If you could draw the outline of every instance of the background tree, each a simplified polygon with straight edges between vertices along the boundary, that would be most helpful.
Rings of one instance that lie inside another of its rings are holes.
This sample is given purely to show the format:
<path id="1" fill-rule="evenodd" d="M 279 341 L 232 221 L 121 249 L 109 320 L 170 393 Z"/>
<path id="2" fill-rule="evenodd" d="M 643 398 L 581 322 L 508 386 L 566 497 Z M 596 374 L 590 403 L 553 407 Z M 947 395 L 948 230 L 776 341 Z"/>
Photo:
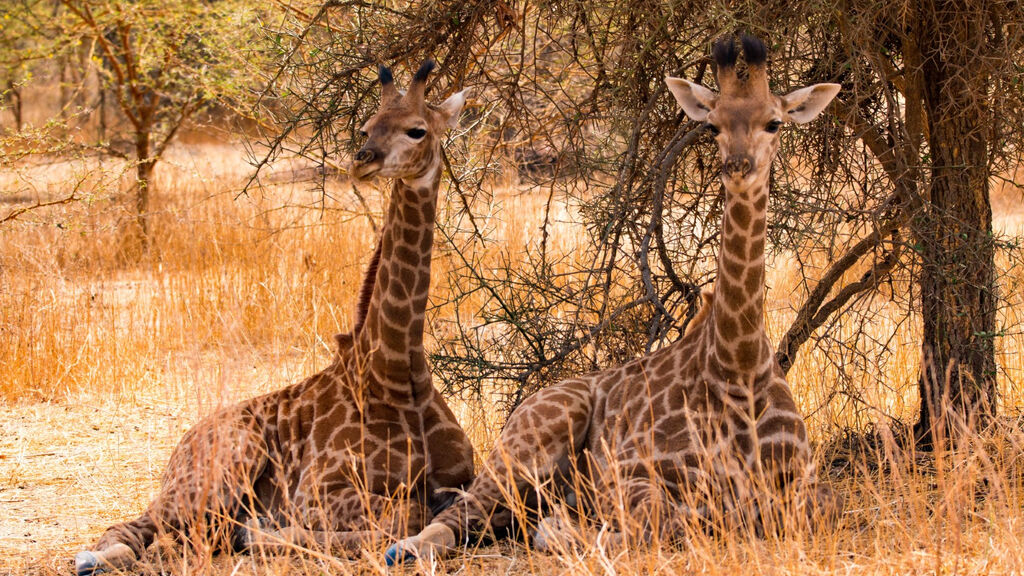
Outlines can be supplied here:
<path id="1" fill-rule="evenodd" d="M 20 132 L 25 123 L 23 89 L 32 77 L 33 68 L 52 57 L 55 47 L 52 31 L 48 25 L 49 19 L 41 17 L 43 4 L 40 0 L 24 0 L 0 6 L 0 109 L 10 110 L 13 132 Z"/>
<path id="2" fill-rule="evenodd" d="M 257 50 L 249 51 L 257 15 L 242 2 L 196 2 L 188 0 L 157 1 L 99 0 L 60 0 L 55 28 L 68 51 L 84 51 L 99 73 L 102 91 L 108 90 L 127 124 L 130 138 L 126 148 L 135 168 L 135 231 L 145 243 L 151 231 L 148 221 L 153 185 L 154 167 L 186 123 L 205 107 L 215 102 L 244 98 L 248 84 L 246 71 L 259 63 Z M 122 148 L 119 142 L 112 142 L 105 149 L 115 151 Z"/>
<path id="3" fill-rule="evenodd" d="M 878 158 L 886 164 L 901 206 L 896 221 L 904 229 L 919 300 L 914 303 L 922 318 L 922 370 L 918 385 L 921 402 L 914 435 L 922 446 L 929 446 L 936 431 L 945 437 L 965 426 L 982 427 L 995 415 L 997 369 L 995 359 L 998 302 L 995 257 L 998 240 L 993 234 L 989 184 L 993 176 L 1012 176 L 1019 161 L 1020 133 L 1003 122 L 1020 122 L 1021 92 L 1015 87 L 1022 40 L 1018 24 L 1023 15 L 1017 2 L 916 2 L 908 10 L 892 5 L 846 2 L 833 24 L 840 56 L 832 65 L 838 77 L 868 88 L 847 111 L 847 120 L 862 127 Z M 871 102 L 885 101 L 885 115 Z"/>

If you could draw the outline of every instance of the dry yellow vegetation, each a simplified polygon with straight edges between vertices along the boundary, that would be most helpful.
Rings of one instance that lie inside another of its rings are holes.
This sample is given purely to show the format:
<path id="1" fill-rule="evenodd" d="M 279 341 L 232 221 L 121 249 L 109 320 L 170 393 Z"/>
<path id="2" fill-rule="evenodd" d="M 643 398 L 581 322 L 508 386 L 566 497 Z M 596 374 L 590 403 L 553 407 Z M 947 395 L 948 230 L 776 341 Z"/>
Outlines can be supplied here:
<path id="1" fill-rule="evenodd" d="M 184 431 L 212 408 L 294 382 L 327 364 L 335 333 L 346 329 L 373 241 L 373 228 L 346 186 L 331 188 L 325 202 L 308 182 L 271 186 L 263 194 L 237 195 L 249 172 L 237 146 L 204 144 L 178 147 L 158 170 L 153 246 L 149 255 L 130 262 L 120 256 L 119 224 L 129 217 L 107 191 L 123 187 L 116 164 L 99 177 L 93 165 L 24 166 L 0 171 L 0 186 L 27 201 L 56 194 L 77 182 L 96 193 L 85 200 L 32 213 L 0 227 L 0 573 L 68 574 L 73 553 L 92 542 L 109 525 L 136 515 L 152 497 L 167 456 Z M 1024 433 L 1012 416 L 989 435 L 971 439 L 960 452 L 925 457 L 901 451 L 887 434 L 885 415 L 909 418 L 914 414 L 919 351 L 913 323 L 895 306 L 878 318 L 878 335 L 896 334 L 883 377 L 865 373 L 864 404 L 853 406 L 829 397 L 836 372 L 826 352 L 804 347 L 789 377 L 815 437 L 837 455 L 836 430 L 877 425 L 880 441 L 860 455 L 849 454 L 825 470 L 847 499 L 845 514 L 836 528 L 766 540 L 739 535 L 695 536 L 688 544 L 612 552 L 597 542 L 563 555 L 538 555 L 511 541 L 483 547 L 441 563 L 397 570 L 469 574 L 738 574 L 1011 574 L 1024 572 Z M 313 550 L 294 559 L 223 555 L 213 558 L 183 558 L 181 548 L 165 547 L 147 557 L 151 573 L 280 574 L 384 573 L 380 550 L 366 550 L 361 559 L 343 560 Z M 487 257 L 522 255 L 537 238 L 545 198 L 506 189 L 475 205 L 491 230 Z M 768 326 L 776 339 L 789 323 L 804 289 L 781 255 L 769 265 Z M 1010 333 L 999 341 L 1003 414 L 1016 414 L 1024 370 L 1020 333 Z M 500 412 L 482 401 L 451 401 L 481 455 L 490 447 L 502 424 Z M 570 207 L 563 207 L 551 246 L 570 255 L 587 240 Z M 1018 232 L 1024 220 L 1017 191 L 1007 190 L 996 194 L 997 227 Z M 1006 325 L 1021 326 L 1023 273 L 1018 270 L 1003 279 Z M 443 250 L 435 258 L 435 282 L 452 263 Z M 379 209 L 380 194 L 364 189 L 372 209 Z M 432 312 L 440 319 L 453 316 L 443 305 Z M 852 344 L 872 355 L 872 344 L 861 340 Z M 448 211 L 461 209 L 450 195 Z"/>

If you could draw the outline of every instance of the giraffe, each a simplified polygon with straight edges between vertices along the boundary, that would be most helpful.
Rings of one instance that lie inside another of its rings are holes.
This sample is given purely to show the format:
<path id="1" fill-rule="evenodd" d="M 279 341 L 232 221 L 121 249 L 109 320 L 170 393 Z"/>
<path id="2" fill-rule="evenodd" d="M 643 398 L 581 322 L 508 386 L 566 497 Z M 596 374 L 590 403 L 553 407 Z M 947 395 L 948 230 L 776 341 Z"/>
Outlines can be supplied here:
<path id="1" fill-rule="evenodd" d="M 75 555 L 78 576 L 133 566 L 158 533 L 170 533 L 185 541 L 205 542 L 219 548 L 314 546 L 352 552 L 362 545 L 416 531 L 451 500 L 450 490 L 467 484 L 473 478 L 473 448 L 448 406 L 433 386 L 424 351 L 423 337 L 443 139 L 447 130 L 456 126 L 466 95 L 458 92 L 439 105 L 425 103 L 426 80 L 434 65 L 428 60 L 415 74 L 408 93 L 399 93 L 388 68 L 380 68 L 381 108 L 360 129 L 367 141 L 354 156 L 350 175 L 360 182 L 382 177 L 395 179 L 384 226 L 360 292 L 353 331 L 336 336 L 337 352 L 328 368 L 304 381 L 213 413 L 187 432 L 170 457 L 158 494 L 138 519 L 109 527 L 93 548 Z"/>
<path id="2" fill-rule="evenodd" d="M 786 503 L 808 520 L 834 519 L 842 504 L 828 485 L 817 480 L 804 424 L 764 329 L 765 237 L 770 166 L 778 150 L 778 131 L 785 122 L 803 124 L 818 116 L 839 91 L 838 84 L 816 84 L 779 97 L 769 92 L 764 43 L 744 35 L 741 40 L 747 68 L 745 80 L 737 74 L 738 49 L 733 38 L 721 39 L 712 49 L 720 94 L 680 78 L 665 78 L 670 90 L 691 120 L 705 123 L 720 148 L 725 199 L 715 293 L 704 293 L 703 305 L 680 340 L 622 366 L 566 380 L 537 392 L 515 409 L 481 471 L 461 496 L 418 534 L 399 541 L 388 549 L 384 558 L 390 564 L 446 552 L 480 534 L 507 528 L 514 518 L 507 506 L 508 494 L 526 497 L 539 491 L 537 485 L 552 484 L 570 508 L 607 506 L 632 519 L 636 536 L 626 536 L 623 526 L 609 526 L 610 542 L 684 539 L 687 523 L 732 518 L 716 526 L 763 526 Z M 533 531 L 533 547 L 548 551 L 577 543 L 579 531 L 561 515 L 542 518 Z M 772 497 L 789 494 L 787 501 Z"/>

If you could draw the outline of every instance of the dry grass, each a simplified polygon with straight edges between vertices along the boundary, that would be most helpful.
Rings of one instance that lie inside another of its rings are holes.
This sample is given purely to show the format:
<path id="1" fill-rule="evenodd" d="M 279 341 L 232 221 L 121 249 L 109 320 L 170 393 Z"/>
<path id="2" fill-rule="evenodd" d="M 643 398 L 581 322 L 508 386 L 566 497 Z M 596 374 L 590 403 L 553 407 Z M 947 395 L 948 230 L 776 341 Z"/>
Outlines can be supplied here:
<path id="1" fill-rule="evenodd" d="M 126 216 L 106 191 L 121 187 L 117 165 L 85 182 L 96 193 L 86 202 L 57 207 L 0 228 L 0 486 L 0 573 L 69 573 L 72 553 L 93 541 L 106 526 L 137 514 L 152 496 L 165 460 L 185 429 L 213 407 L 293 382 L 323 366 L 329 357 L 333 333 L 346 329 L 374 233 L 347 188 L 335 188 L 325 205 L 302 184 L 275 187 L 264 197 L 235 197 L 247 173 L 237 147 L 208 145 L 179 147 L 158 172 L 157 236 L 150 256 L 134 262 L 120 256 L 119 224 Z M 958 455 L 943 455 L 936 461 L 903 454 L 882 431 L 880 443 L 860 453 L 849 445 L 844 465 L 833 470 L 848 509 L 836 530 L 795 534 L 780 540 L 697 537 L 684 548 L 659 546 L 617 553 L 597 543 L 563 555 L 540 555 L 508 542 L 420 570 L 469 574 L 510 573 L 821 573 L 934 573 L 995 574 L 1024 572 L 1024 436 L 1013 421 Z M 838 376 L 834 355 L 803 349 L 789 379 L 818 439 L 825 439 L 840 425 L 857 427 L 913 414 L 918 355 L 913 322 L 900 322 L 906 312 L 877 299 L 872 305 L 885 312 L 871 329 L 881 339 L 899 325 L 887 365 L 864 367 L 862 405 L 827 396 Z M 380 573 L 380 552 L 372 549 L 355 562 L 313 553 L 298 559 L 222 556 L 181 565 L 181 549 L 169 548 L 152 557 L 174 573 L 261 574 Z M 538 233 L 543 198 L 498 191 L 494 205 L 478 207 L 491 215 L 492 249 L 514 256 Z M 0 187 L 25 199 L 55 195 L 93 167 L 68 165 L 0 173 Z M 785 257 L 778 257 L 770 269 L 769 326 L 776 338 L 788 324 L 802 291 Z M 502 421 L 487 405 L 460 402 L 454 408 L 481 453 L 491 446 Z M 1002 390 L 1009 406 L 1020 405 L 1021 335 L 1012 333 L 1001 340 Z M 997 193 L 997 226 L 1019 232 L 1024 218 L 1016 191 Z M 1024 308 L 1019 269 L 1004 280 L 1007 324 L 1019 326 Z M 569 254 L 586 239 L 566 208 L 552 245 Z M 869 358 L 880 345 L 863 338 L 854 345 Z M 443 252 L 435 259 L 436 280 L 451 263 Z M 875 385 L 884 369 L 886 386 Z"/>

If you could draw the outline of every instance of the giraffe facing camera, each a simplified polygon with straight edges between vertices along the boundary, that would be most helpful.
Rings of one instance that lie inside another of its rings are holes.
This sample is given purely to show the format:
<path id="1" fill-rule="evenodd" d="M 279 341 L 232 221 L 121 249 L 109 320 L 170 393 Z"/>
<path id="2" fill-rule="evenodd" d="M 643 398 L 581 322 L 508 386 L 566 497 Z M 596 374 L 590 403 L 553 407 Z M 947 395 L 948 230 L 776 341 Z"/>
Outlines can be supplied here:
<path id="1" fill-rule="evenodd" d="M 766 74 L 767 51 L 762 41 L 747 36 L 740 39 L 746 75 L 738 74 L 740 51 L 732 37 L 717 42 L 712 51 L 720 93 L 676 77 L 665 82 L 690 119 L 705 123 L 720 148 L 725 199 L 715 294 L 705 293 L 703 305 L 680 340 L 624 365 L 566 380 L 541 390 L 524 401 L 511 416 L 484 467 L 466 491 L 419 534 L 395 543 L 384 555 L 389 564 L 448 552 L 476 535 L 506 528 L 513 520 L 508 494 L 525 496 L 548 488 L 557 500 L 559 493 L 572 496 L 575 518 L 545 514 L 543 506 L 533 509 L 541 517 L 533 532 L 533 547 L 546 551 L 571 549 L 581 534 L 580 514 L 600 519 L 602 542 L 618 546 L 685 541 L 692 527 L 749 528 L 760 534 L 786 521 L 826 522 L 836 518 L 842 503 L 829 486 L 818 480 L 805 426 L 764 328 L 765 242 L 770 166 L 778 151 L 780 128 L 786 123 L 804 124 L 819 115 L 839 91 L 838 84 L 816 84 L 779 97 L 770 93 Z"/>

